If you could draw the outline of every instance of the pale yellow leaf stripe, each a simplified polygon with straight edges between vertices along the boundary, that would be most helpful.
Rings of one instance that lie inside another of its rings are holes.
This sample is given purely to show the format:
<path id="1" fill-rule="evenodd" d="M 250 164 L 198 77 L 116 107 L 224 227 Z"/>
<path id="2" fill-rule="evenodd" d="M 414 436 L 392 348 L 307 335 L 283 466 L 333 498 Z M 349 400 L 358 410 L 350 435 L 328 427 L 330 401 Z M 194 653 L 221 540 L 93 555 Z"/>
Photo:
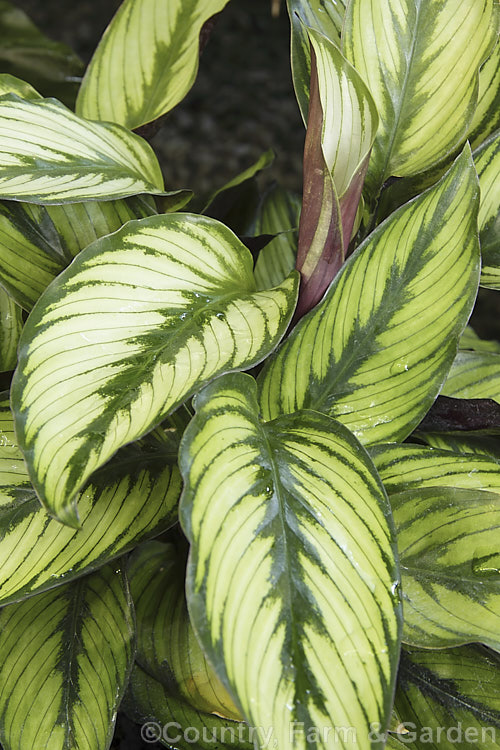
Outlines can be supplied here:
<path id="1" fill-rule="evenodd" d="M 179 103 L 193 85 L 198 67 L 200 30 L 205 22 L 224 8 L 229 0 L 128 0 L 122 4 L 105 33 L 89 65 L 77 98 L 77 113 L 92 119 L 116 122 L 131 129 L 156 119 Z"/>

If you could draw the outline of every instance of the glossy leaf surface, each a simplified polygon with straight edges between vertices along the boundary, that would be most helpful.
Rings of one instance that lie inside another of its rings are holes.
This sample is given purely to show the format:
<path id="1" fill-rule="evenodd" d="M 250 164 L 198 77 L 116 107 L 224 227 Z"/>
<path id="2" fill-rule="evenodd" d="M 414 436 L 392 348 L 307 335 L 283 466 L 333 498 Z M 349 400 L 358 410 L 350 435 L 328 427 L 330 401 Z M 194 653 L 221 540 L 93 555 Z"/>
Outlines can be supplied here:
<path id="1" fill-rule="evenodd" d="M 268 419 L 303 408 L 309 408 L 326 413 L 342 422 L 364 443 L 405 438 L 420 421 L 434 401 L 455 356 L 459 337 L 468 319 L 475 299 L 479 273 L 476 217 L 478 189 L 470 152 L 464 151 L 450 171 L 438 185 L 398 211 L 375 230 L 346 263 L 321 303 L 299 323 L 283 345 L 268 361 L 259 378 L 263 417 Z"/>
<path id="2" fill-rule="evenodd" d="M 311 727 L 356 727 L 359 748 L 372 747 L 368 735 L 371 721 L 387 725 L 390 713 L 393 680 L 398 654 L 398 600 L 393 593 L 398 579 L 387 500 L 363 448 L 343 426 L 315 412 L 302 412 L 263 424 L 259 422 L 255 383 L 248 375 L 236 374 L 217 380 L 195 398 L 196 414 L 181 442 L 180 463 L 186 485 L 181 503 L 181 520 L 191 544 L 187 578 L 188 605 L 192 620 L 209 659 L 251 726 L 272 727 L 277 747 L 306 748 L 306 734 Z M 303 721 L 302 729 L 290 740 L 290 726 Z"/>
<path id="3" fill-rule="evenodd" d="M 125 579 L 121 571 L 106 567 L 97 572 L 74 583 L 0 609 L 0 737 L 4 750 L 24 750 L 29 747 L 39 750 L 66 750 L 70 748 L 90 750 L 106 750 L 110 744 L 117 710 L 132 665 L 134 628 L 130 597 Z"/>
<path id="4" fill-rule="evenodd" d="M 124 228 L 86 248 L 58 278 L 38 302 L 24 328 L 12 396 L 19 439 L 33 483 L 43 503 L 62 520 L 74 524 L 77 520 L 75 499 L 86 480 L 122 446 L 148 432 L 199 387 L 222 372 L 247 368 L 259 362 L 276 346 L 286 329 L 296 301 L 297 283 L 295 273 L 273 290 L 256 292 L 251 255 L 231 231 L 217 221 L 191 214 L 170 214 L 128 223 Z"/>

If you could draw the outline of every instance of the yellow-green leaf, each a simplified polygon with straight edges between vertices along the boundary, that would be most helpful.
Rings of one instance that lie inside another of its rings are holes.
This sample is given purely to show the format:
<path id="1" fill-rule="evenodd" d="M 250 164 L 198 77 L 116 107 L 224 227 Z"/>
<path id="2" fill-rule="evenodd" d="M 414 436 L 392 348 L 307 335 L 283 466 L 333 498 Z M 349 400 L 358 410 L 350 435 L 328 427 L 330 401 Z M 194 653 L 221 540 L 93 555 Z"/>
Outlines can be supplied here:
<path id="1" fill-rule="evenodd" d="M 500 145 L 500 132 L 496 132 L 473 154 L 479 179 L 481 197 L 478 220 L 482 258 L 481 285 L 494 289 L 500 289 Z"/>
<path id="2" fill-rule="evenodd" d="M 442 390 L 442 395 L 458 398 L 491 398 L 500 403 L 500 354 L 491 352 L 465 351 L 459 351 L 454 361 Z"/>
<path id="3" fill-rule="evenodd" d="M 467 148 L 443 179 L 433 188 L 400 209 L 374 231 L 349 259 L 337 276 L 322 302 L 300 322 L 278 351 L 269 359 L 259 378 L 263 417 L 268 419 L 303 408 L 309 408 L 326 413 L 342 422 L 365 443 L 406 438 L 426 414 L 440 389 L 456 353 L 459 338 L 472 310 L 479 280 L 479 252 L 477 232 L 478 185 L 470 152 Z"/>
<path id="4" fill-rule="evenodd" d="M 194 82 L 198 68 L 200 30 L 205 22 L 224 8 L 229 0 L 124 0 L 105 33 L 90 63 L 80 89 L 77 101 L 77 112 L 86 118 L 115 122 L 132 129 L 156 119 L 170 110 L 184 98 Z"/>
<path id="5" fill-rule="evenodd" d="M 72 203 L 89 200 L 108 200 L 144 193 L 162 194 L 164 189 L 161 170 L 153 151 L 147 142 L 118 125 L 91 122 L 79 117 L 54 99 L 23 100 L 13 94 L 0 98 L 0 198 L 46 204 Z"/>
<path id="6" fill-rule="evenodd" d="M 275 747 L 297 750 L 308 747 L 307 735 L 315 728 L 323 736 L 334 727 L 353 727 L 360 750 L 372 747 L 369 735 L 371 723 L 388 725 L 399 646 L 398 574 L 387 501 L 377 475 L 362 447 L 346 428 L 325 415 L 305 411 L 264 423 L 259 420 L 255 380 L 240 373 L 219 378 L 195 398 L 196 415 L 184 434 L 180 454 L 181 469 L 186 483 L 181 503 L 181 521 L 191 544 L 187 578 L 187 598 L 191 618 L 209 659 L 250 725 L 272 729 Z"/>
<path id="7" fill-rule="evenodd" d="M 131 600 L 125 577 L 119 569 L 104 567 L 100 571 L 71 584 L 0 609 L 0 739 L 4 750 L 69 750 L 106 750 L 111 742 L 117 710 L 127 682 L 133 659 L 134 626 Z"/>
<path id="8" fill-rule="evenodd" d="M 457 4 L 456 0 L 353 0 L 347 7 L 343 37 L 343 52 L 365 80 L 376 103 L 381 123 L 375 141 L 366 181 L 372 192 L 377 192 L 389 175 L 406 176 L 425 171 L 454 151 L 466 137 L 477 104 L 479 67 L 489 54 L 496 40 L 498 21 L 494 0 L 464 0 Z"/>
<path id="9" fill-rule="evenodd" d="M 297 246 L 297 230 L 299 222 L 301 206 L 301 201 L 295 194 L 277 185 L 273 185 L 264 195 L 258 209 L 258 213 L 254 228 L 255 234 L 277 234 L 274 239 L 260 251 L 255 266 L 255 276 L 258 288 L 265 288 L 278 284 L 287 277 L 295 265 Z"/>
<path id="10" fill-rule="evenodd" d="M 203 384 L 223 372 L 251 367 L 269 354 L 285 333 L 295 305 L 298 283 L 295 273 L 274 289 L 256 293 L 251 254 L 227 227 L 212 219 L 190 214 L 170 214 L 129 222 L 119 231 L 97 241 L 83 251 L 40 298 L 23 330 L 12 394 L 18 436 L 36 491 L 52 513 L 66 522 L 76 524 L 76 496 L 88 478 L 122 446 L 149 431 Z"/>
<path id="11" fill-rule="evenodd" d="M 1 286 L 0 289 L 0 372 L 9 371 L 15 369 L 17 362 L 17 347 L 23 323 L 22 318 L 22 310 L 7 293 Z"/>
<path id="12" fill-rule="evenodd" d="M 479 85 L 478 102 L 470 128 L 468 136 L 472 148 L 475 149 L 479 146 L 496 130 L 500 127 L 500 44 L 498 40 L 490 56 L 481 67 L 479 75 Z"/>
<path id="13" fill-rule="evenodd" d="M 13 421 L 7 398 L 4 393 L 0 405 L 0 542 L 3 562 L 0 568 L 0 604 L 20 600 L 37 592 L 44 591 L 92 570 L 121 555 L 139 543 L 168 529 L 177 520 L 177 503 L 181 490 L 181 478 L 176 464 L 177 448 L 166 440 L 160 442 L 151 436 L 122 449 L 113 460 L 94 476 L 81 496 L 79 506 L 81 529 L 75 530 L 48 516 L 36 496 L 14 434 Z"/>

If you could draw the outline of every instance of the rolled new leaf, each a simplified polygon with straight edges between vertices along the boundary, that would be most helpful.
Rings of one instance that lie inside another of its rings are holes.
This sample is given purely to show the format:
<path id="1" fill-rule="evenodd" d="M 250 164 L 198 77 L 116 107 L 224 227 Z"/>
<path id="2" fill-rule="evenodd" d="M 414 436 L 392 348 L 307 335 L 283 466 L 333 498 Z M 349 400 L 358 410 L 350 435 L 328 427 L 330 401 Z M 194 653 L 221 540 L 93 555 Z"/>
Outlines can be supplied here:
<path id="1" fill-rule="evenodd" d="M 114 124 L 90 122 L 79 117 L 54 99 L 22 100 L 12 94 L 0 98 L 0 198 L 44 204 L 72 203 L 89 200 L 105 200 L 121 198 L 141 193 L 163 194 L 164 188 L 160 166 L 149 144 L 141 138 Z"/>
<path id="2" fill-rule="evenodd" d="M 35 593 L 47 590 L 94 570 L 131 549 L 139 543 L 168 529 L 177 519 L 177 503 L 181 490 L 181 478 L 176 464 L 177 450 L 166 441 L 159 442 L 151 437 L 126 447 L 94 477 L 83 493 L 79 505 L 81 528 L 76 530 L 50 518 L 41 506 L 32 485 L 14 434 L 13 421 L 7 398 L 4 393 L 0 405 L 0 543 L 2 551 L 2 564 L 0 568 L 0 604 L 21 600 Z"/>
<path id="3" fill-rule="evenodd" d="M 388 177 L 414 175 L 428 169 L 454 151 L 466 137 L 477 104 L 479 67 L 489 54 L 496 40 L 498 17 L 493 0 L 465 0 L 457 6 L 456 0 L 381 0 L 375 3 L 370 0 L 356 0 L 348 4 L 343 32 L 343 49 L 346 56 L 366 82 L 375 101 L 380 117 L 380 125 L 375 141 L 366 181 L 371 194 L 376 194 Z"/>
<path id="4" fill-rule="evenodd" d="M 214 713 L 227 719 L 242 720 L 232 700 L 207 661 L 190 622 L 185 599 L 185 581 L 186 561 L 183 553 L 173 545 L 152 542 L 140 546 L 131 558 L 128 571 L 131 592 L 135 607 L 137 630 L 137 644 L 136 661 L 149 673 L 162 683 L 173 696 L 185 701 L 195 709 L 205 713 Z"/>
<path id="5" fill-rule="evenodd" d="M 493 749 L 499 747 L 500 725 L 500 656 L 485 648 L 469 646 L 455 649 L 435 650 L 402 649 L 395 701 L 395 706 L 401 721 L 401 729 L 407 733 L 401 735 L 401 743 L 398 747 L 411 747 L 415 750 L 453 750 L 473 747 Z"/>
<path id="6" fill-rule="evenodd" d="M 19 306 L 29 311 L 50 282 L 62 271 L 81 250 L 100 237 L 115 231 L 128 221 L 156 213 L 153 207 L 143 199 L 135 197 L 116 201 L 90 202 L 49 206 L 11 202 L 0 203 L 0 281 Z"/>
<path id="7" fill-rule="evenodd" d="M 144 727 L 142 733 L 147 742 L 157 741 L 169 748 L 175 748 L 179 750 L 216 750 L 255 750 L 254 740 L 263 738 L 256 729 L 243 723 L 221 718 L 213 714 L 197 710 L 179 696 L 171 692 L 159 681 L 136 663 L 133 668 L 127 692 L 122 705 L 122 710 L 136 722 Z"/>
<path id="8" fill-rule="evenodd" d="M 198 68 L 200 30 L 205 22 L 224 8 L 229 0 L 168 0 L 126 0 L 122 4 L 105 33 L 87 69 L 77 100 L 77 112 L 86 118 L 115 122 L 132 129 L 157 119 L 170 110 L 184 98 L 194 82 Z"/>
<path id="9" fill-rule="evenodd" d="M 313 29 L 308 29 L 311 46 L 311 84 L 307 131 L 304 152 L 304 193 L 300 222 L 296 268 L 301 272 L 301 290 L 296 318 L 300 317 L 319 301 L 343 263 L 350 240 L 371 149 L 378 124 L 378 115 L 370 93 L 360 76 L 331 41 Z"/>
<path id="10" fill-rule="evenodd" d="M 343 267 L 320 305 L 300 322 L 279 350 L 268 361 L 259 377 L 263 418 L 268 419 L 303 408 L 309 408 L 326 413 L 348 426 L 364 444 L 406 438 L 427 412 L 439 391 L 457 351 L 458 341 L 473 308 L 479 279 L 479 249 L 477 235 L 478 185 L 470 150 L 467 146 L 452 168 L 436 186 L 396 212 L 370 235 Z"/>
<path id="11" fill-rule="evenodd" d="M 500 528 L 500 493 L 450 487 L 430 487 L 391 494 L 390 499 L 397 531 L 402 580 L 404 611 L 404 641 L 413 645 L 428 648 L 457 646 L 466 643 L 481 642 L 500 652 L 500 554 L 498 547 Z"/>
<path id="12" fill-rule="evenodd" d="M 123 572 L 110 566 L 76 582 L 0 610 L 0 739 L 4 750 L 24 750 L 31 747 L 40 750 L 65 750 L 70 747 L 91 750 L 108 750 L 112 738 L 117 709 L 126 686 L 133 661 L 134 624 L 131 599 Z"/>
<path id="13" fill-rule="evenodd" d="M 17 433 L 35 489 L 50 512 L 67 523 L 77 524 L 76 497 L 87 479 L 122 446 L 148 432 L 204 383 L 224 372 L 251 367 L 269 354 L 286 331 L 297 297 L 297 279 L 295 273 L 274 289 L 256 293 L 251 254 L 227 227 L 212 219 L 188 214 L 170 214 L 129 222 L 125 227 L 86 248 L 40 298 L 24 328 L 12 391 Z"/>
<path id="14" fill-rule="evenodd" d="M 180 451 L 181 468 L 186 484 L 181 503 L 181 519 L 191 545 L 187 576 L 187 598 L 191 619 L 209 659 L 250 725 L 272 730 L 276 747 L 305 749 L 310 731 L 324 732 L 335 727 L 354 727 L 359 748 L 380 747 L 369 739 L 370 723 L 388 724 L 391 709 L 393 681 L 399 652 L 399 603 L 395 592 L 398 577 L 388 504 L 381 484 L 363 448 L 343 426 L 322 414 L 304 411 L 263 424 L 258 416 L 255 381 L 247 375 L 235 374 L 216 380 L 195 398 L 196 415 L 185 432 Z"/>

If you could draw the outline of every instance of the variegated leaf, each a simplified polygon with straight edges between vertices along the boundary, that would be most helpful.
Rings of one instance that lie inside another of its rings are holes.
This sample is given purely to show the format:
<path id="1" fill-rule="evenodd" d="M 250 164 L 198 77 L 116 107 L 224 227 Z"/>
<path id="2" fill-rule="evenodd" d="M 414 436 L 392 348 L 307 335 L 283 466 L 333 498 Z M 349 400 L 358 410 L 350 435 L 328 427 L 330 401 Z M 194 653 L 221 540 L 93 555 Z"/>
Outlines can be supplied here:
<path id="1" fill-rule="evenodd" d="M 474 454 L 465 455 L 446 450 L 439 450 L 409 443 L 374 446 L 369 452 L 390 498 L 395 493 L 434 487 L 451 487 L 462 489 L 484 490 L 500 493 L 500 462 L 491 457 Z"/>
<path id="2" fill-rule="evenodd" d="M 465 138 L 472 120 L 478 96 L 478 73 L 480 65 L 490 53 L 496 40 L 498 21 L 494 0 L 464 0 L 457 5 L 456 0 L 354 0 L 347 7 L 343 37 L 344 53 L 367 83 L 375 101 L 381 122 L 375 142 L 367 176 L 367 187 L 375 195 L 388 177 L 413 175 L 426 170 L 453 152 Z"/>
<path id="3" fill-rule="evenodd" d="M 129 685 L 121 709 L 135 721 L 143 726 L 141 733 L 147 743 L 159 741 L 167 747 L 180 750 L 218 750 L 255 750 L 254 740 L 266 739 L 256 729 L 244 723 L 221 718 L 214 714 L 198 711 L 180 697 L 172 694 L 168 689 L 136 663 L 131 674 Z"/>
<path id="4" fill-rule="evenodd" d="M 14 370 L 17 364 L 17 347 L 23 323 L 22 318 L 22 310 L 13 300 L 1 286 L 0 289 L 0 372 L 4 372 Z"/>
<path id="5" fill-rule="evenodd" d="M 467 325 L 461 337 L 459 345 L 460 350 L 471 350 L 481 352 L 492 352 L 500 354 L 500 341 L 492 340 L 487 340 L 481 339 L 470 325 Z"/>
<path id="6" fill-rule="evenodd" d="M 388 502 L 366 453 L 348 430 L 325 415 L 305 411 L 263 424 L 259 421 L 255 380 L 241 373 L 219 378 L 194 399 L 197 413 L 185 432 L 180 451 L 181 468 L 186 484 L 181 503 L 181 521 L 191 544 L 187 578 L 187 597 L 191 618 L 208 657 L 250 725 L 272 729 L 276 748 L 306 749 L 311 728 L 323 734 L 327 727 L 354 727 L 359 748 L 379 747 L 369 741 L 370 723 L 377 722 L 386 727 L 390 716 L 393 683 L 399 650 L 399 601 L 395 594 L 398 579 Z"/>
<path id="7" fill-rule="evenodd" d="M 339 45 L 347 0 L 286 0 L 291 24 L 291 62 L 293 83 L 297 99 L 303 120 L 307 123 L 308 115 L 311 70 L 310 41 L 307 29 L 313 29 L 319 32 L 335 44 Z"/>
<path id="8" fill-rule="evenodd" d="M 215 713 L 222 717 L 239 721 L 241 717 L 232 700 L 207 661 L 190 622 L 185 597 L 185 580 L 186 562 L 184 550 L 173 545 L 151 542 L 140 546 L 131 557 L 128 570 L 131 592 L 135 607 L 137 628 L 137 650 L 136 659 L 140 666 L 162 683 L 173 696 L 177 696 L 202 713 Z"/>
<path id="9" fill-rule="evenodd" d="M 500 354 L 491 352 L 459 351 L 454 361 L 442 390 L 442 395 L 458 398 L 491 398 L 500 403 Z"/>
<path id="10" fill-rule="evenodd" d="M 455 646 L 479 641 L 500 652 L 500 553 L 498 547 L 500 528 L 500 494 L 473 489 L 459 489 L 455 487 L 431 487 L 422 489 L 412 489 L 389 495 L 396 527 L 402 579 L 404 617 L 403 641 L 416 646 L 430 648 Z"/>
<path id="11" fill-rule="evenodd" d="M 500 128 L 500 43 L 498 41 L 490 56 L 481 67 L 479 75 L 479 85 L 478 102 L 470 128 L 468 138 L 473 149 L 477 148 L 495 131 Z"/>
<path id="12" fill-rule="evenodd" d="M 149 143 L 115 124 L 91 122 L 77 116 L 57 101 L 51 99 L 37 100 L 22 100 L 13 94 L 0 98 L 0 198 L 46 204 L 72 203 L 89 200 L 109 200 L 142 193 L 163 194 L 163 180 L 160 167 Z"/>
<path id="13" fill-rule="evenodd" d="M 431 190 L 400 209 L 370 235 L 343 267 L 320 305 L 299 323 L 280 349 L 268 361 L 259 377 L 263 417 L 268 419 L 303 408 L 309 408 L 329 414 L 348 426 L 364 444 L 406 438 L 426 414 L 440 389 L 456 353 L 459 337 L 468 319 L 475 299 L 479 275 L 479 251 L 476 225 L 478 190 L 470 150 L 465 150 L 448 174 Z"/>
<path id="14" fill-rule="evenodd" d="M 200 30 L 205 22 L 224 8 L 228 0 L 154 0 L 124 0 L 105 33 L 88 67 L 77 100 L 77 112 L 83 116 L 96 120 L 115 122 L 132 129 L 156 119 L 170 110 L 182 100 L 194 82 L 198 68 Z"/>
<path id="15" fill-rule="evenodd" d="M 223 372 L 248 368 L 262 360 L 278 343 L 288 326 L 297 295 L 296 273 L 274 289 L 256 293 L 251 254 L 227 227 L 212 219 L 189 214 L 171 214 L 130 222 L 118 232 L 103 238 L 86 248 L 48 289 L 36 305 L 24 329 L 12 395 L 20 444 L 27 461 L 31 478 L 43 503 L 58 517 L 71 525 L 77 522 L 76 497 L 84 482 L 122 446 L 146 433 L 203 384 Z"/>
<path id="16" fill-rule="evenodd" d="M 181 478 L 176 464 L 177 448 L 165 438 L 160 442 L 152 436 L 126 447 L 93 478 L 81 496 L 79 506 L 81 529 L 75 530 L 49 517 L 41 506 L 29 480 L 28 473 L 14 435 L 13 421 L 7 398 L 4 393 L 0 405 L 0 542 L 3 562 L 0 568 L 0 604 L 19 600 L 38 592 L 46 590 L 93 570 L 126 552 L 140 542 L 164 531 L 177 520 L 177 503 L 181 490 Z"/>
<path id="17" fill-rule="evenodd" d="M 451 451 L 455 453 L 463 453 L 467 454 L 474 453 L 500 460 L 500 441 L 497 436 L 483 435 L 471 435 L 466 433 L 463 435 L 440 433 L 423 432 L 419 430 L 417 434 L 419 438 L 432 448 Z"/>
<path id="18" fill-rule="evenodd" d="M 115 231 L 128 221 L 154 214 L 156 210 L 143 198 L 136 197 L 114 201 L 80 203 L 49 206 L 12 202 L 0 202 L 0 280 L 14 300 L 23 308 L 29 311 L 50 282 L 61 272 L 82 249 L 100 237 Z"/>
<path id="19" fill-rule="evenodd" d="M 0 739 L 4 750 L 69 750 L 108 750 L 111 741 L 117 709 L 126 686 L 133 660 L 134 625 L 131 600 L 125 577 L 119 569 L 104 567 L 99 571 L 68 585 L 0 609 Z"/>
<path id="20" fill-rule="evenodd" d="M 274 184 L 264 195 L 260 204 L 254 227 L 255 234 L 277 234 L 275 238 L 261 250 L 257 259 L 254 272 L 258 288 L 265 288 L 279 284 L 291 271 L 295 265 L 297 246 L 297 230 L 299 222 L 301 207 L 301 201 L 294 193 Z"/>
<path id="21" fill-rule="evenodd" d="M 482 258 L 481 285 L 495 289 L 500 289 L 500 145 L 500 131 L 493 135 L 474 153 L 474 157 L 480 185 L 481 197 L 478 220 Z"/>
<path id="22" fill-rule="evenodd" d="M 500 656 L 483 647 L 469 646 L 455 649 L 435 650 L 402 649 L 395 701 L 395 706 L 401 721 L 401 729 L 405 734 L 398 735 L 400 743 L 392 746 L 400 749 L 409 747 L 415 750 L 469 750 L 474 747 L 483 750 L 494 750 L 500 747 Z"/>

